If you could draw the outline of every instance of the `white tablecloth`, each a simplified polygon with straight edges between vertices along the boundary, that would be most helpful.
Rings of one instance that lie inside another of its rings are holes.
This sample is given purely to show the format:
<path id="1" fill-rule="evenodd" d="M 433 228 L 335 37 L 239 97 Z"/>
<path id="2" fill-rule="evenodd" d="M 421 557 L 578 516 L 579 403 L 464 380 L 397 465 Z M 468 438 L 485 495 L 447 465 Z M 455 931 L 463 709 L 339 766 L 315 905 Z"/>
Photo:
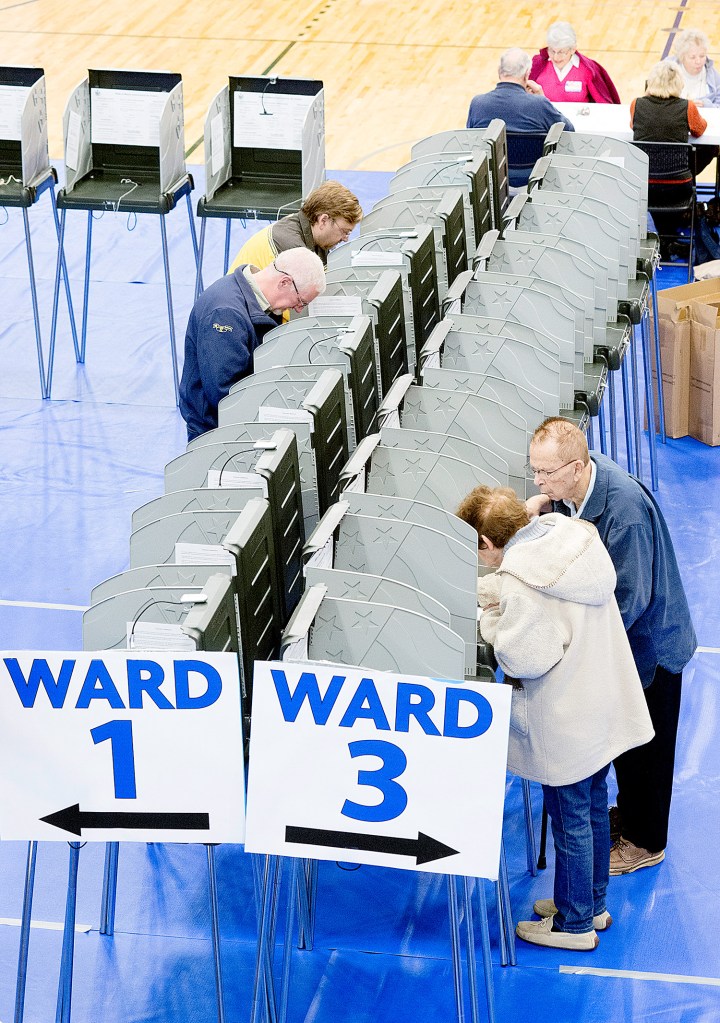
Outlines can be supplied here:
<path id="1" fill-rule="evenodd" d="M 599 104 L 558 103 L 554 105 L 571 121 L 578 132 L 604 135 L 632 142 L 632 131 L 630 124 L 629 105 Z M 701 108 L 700 112 L 708 123 L 708 127 L 704 135 L 695 140 L 689 139 L 697 145 L 707 144 L 720 145 L 720 108 Z"/>

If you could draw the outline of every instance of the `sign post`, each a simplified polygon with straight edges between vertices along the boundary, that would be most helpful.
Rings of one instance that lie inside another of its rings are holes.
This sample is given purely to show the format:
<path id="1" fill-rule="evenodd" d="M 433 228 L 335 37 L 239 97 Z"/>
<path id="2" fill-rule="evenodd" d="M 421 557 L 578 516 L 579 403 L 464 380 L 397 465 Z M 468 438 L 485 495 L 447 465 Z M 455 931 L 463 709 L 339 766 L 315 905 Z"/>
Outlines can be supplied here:
<path id="1" fill-rule="evenodd" d="M 460 934 L 455 876 L 499 879 L 511 687 L 473 680 L 457 681 L 395 674 L 339 665 L 269 661 L 255 666 L 245 851 L 281 856 L 336 860 L 351 858 L 354 862 L 447 874 L 456 996 L 461 1017 Z M 475 994 L 474 955 L 468 885 L 464 881 L 461 891 L 468 931 L 467 954 L 472 999 Z M 486 914 L 481 912 L 484 959 L 489 954 Z M 485 971 L 489 1014 L 493 1015 L 489 959 Z"/>

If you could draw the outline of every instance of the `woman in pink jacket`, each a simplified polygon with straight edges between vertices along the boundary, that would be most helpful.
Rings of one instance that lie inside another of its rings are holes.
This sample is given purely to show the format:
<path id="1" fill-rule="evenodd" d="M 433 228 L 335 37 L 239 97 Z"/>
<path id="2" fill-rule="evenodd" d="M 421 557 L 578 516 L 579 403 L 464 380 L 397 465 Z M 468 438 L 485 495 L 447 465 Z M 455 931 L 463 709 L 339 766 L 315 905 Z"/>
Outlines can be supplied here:
<path id="1" fill-rule="evenodd" d="M 546 97 L 553 103 L 573 102 L 582 103 L 620 103 L 620 98 L 610 76 L 598 62 L 584 56 L 577 51 L 575 31 L 568 22 L 555 22 L 547 31 L 547 46 L 534 56 L 529 78 L 541 86 Z"/>

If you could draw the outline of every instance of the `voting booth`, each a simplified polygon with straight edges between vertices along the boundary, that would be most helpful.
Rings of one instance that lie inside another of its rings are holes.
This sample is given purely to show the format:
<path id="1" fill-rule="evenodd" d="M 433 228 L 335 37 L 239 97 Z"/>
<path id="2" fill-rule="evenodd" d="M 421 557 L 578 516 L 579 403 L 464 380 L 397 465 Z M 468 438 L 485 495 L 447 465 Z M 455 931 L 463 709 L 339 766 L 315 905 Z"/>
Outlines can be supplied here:
<path id="1" fill-rule="evenodd" d="M 92 237 L 93 213 L 98 211 L 131 214 L 149 213 L 159 215 L 167 301 L 172 368 L 176 402 L 179 383 L 168 247 L 165 217 L 182 199 L 186 198 L 193 251 L 197 260 L 197 245 L 190 195 L 194 183 L 186 170 L 184 155 L 184 121 L 182 80 L 180 74 L 156 71 L 91 70 L 70 96 L 64 113 L 63 130 L 65 149 L 66 185 L 58 193 L 57 202 L 60 209 L 59 252 L 55 283 L 55 307 L 57 303 L 67 210 L 87 211 L 87 230 L 81 340 L 75 352 L 78 363 L 85 362 Z M 51 332 L 51 359 L 48 373 L 51 377 L 57 322 L 55 308 Z"/>
<path id="2" fill-rule="evenodd" d="M 224 274 L 229 266 L 232 219 L 276 220 L 300 209 L 304 197 L 323 182 L 325 175 L 324 87 L 320 80 L 271 76 L 232 76 L 211 102 L 204 126 L 204 143 L 206 174 L 206 193 L 198 200 L 197 213 L 201 220 L 197 292 L 202 290 L 202 267 L 207 217 L 226 220 L 225 237 Z"/>
<path id="3" fill-rule="evenodd" d="M 51 366 L 47 369 L 42 340 L 28 209 L 36 203 L 46 190 L 49 194 L 56 231 L 59 227 L 54 186 L 57 180 L 55 170 L 50 165 L 48 149 L 46 94 L 44 70 L 38 67 L 0 67 L 0 206 L 22 209 L 34 322 L 41 397 L 50 397 Z M 70 324 L 76 347 L 77 341 L 66 267 L 63 259 L 61 271 L 64 278 L 70 316 Z"/>

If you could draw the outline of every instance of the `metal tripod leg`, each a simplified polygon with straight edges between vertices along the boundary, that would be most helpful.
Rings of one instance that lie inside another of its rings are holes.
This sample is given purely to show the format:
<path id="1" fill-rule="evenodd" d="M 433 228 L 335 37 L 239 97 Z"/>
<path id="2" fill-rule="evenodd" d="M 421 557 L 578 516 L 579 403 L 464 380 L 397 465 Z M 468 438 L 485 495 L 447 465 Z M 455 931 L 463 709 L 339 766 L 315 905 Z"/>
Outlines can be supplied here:
<path id="1" fill-rule="evenodd" d="M 655 362 L 656 368 L 660 434 L 661 443 L 665 444 L 667 440 L 665 418 L 661 352 L 659 330 L 659 321 L 657 301 L 657 290 L 656 275 L 654 271 L 650 279 L 652 303 L 653 336 L 655 353 Z"/>
<path id="2" fill-rule="evenodd" d="M 107 842 L 106 845 L 101 910 L 100 933 L 109 936 L 114 935 L 114 926 L 117 886 L 119 847 L 119 842 Z"/>
<path id="3" fill-rule="evenodd" d="M 505 855 L 504 842 L 501 841 L 499 867 L 499 883 L 501 895 L 503 902 L 503 912 L 506 936 L 508 947 L 508 957 L 511 967 L 517 964 L 515 945 L 515 931 L 513 921 L 510 899 L 509 885 Z"/>
<path id="4" fill-rule="evenodd" d="M 658 490 L 658 471 L 653 392 L 650 341 L 648 323 L 649 315 L 645 314 L 641 322 L 642 353 L 645 394 L 645 401 L 647 418 L 651 479 L 651 488 L 653 492 Z"/>
<path id="5" fill-rule="evenodd" d="M 465 1016 L 462 975 L 462 964 L 460 940 L 458 907 L 456 883 L 454 875 L 447 875 L 447 881 L 452 959 L 453 978 L 457 1017 L 458 1023 L 465 1023 Z"/>
<path id="6" fill-rule="evenodd" d="M 215 863 L 215 846 L 207 843 L 206 847 L 207 853 L 209 892 L 213 957 L 215 978 L 218 1023 L 224 1023 L 225 1019 L 223 986 L 220 945 L 220 934 L 219 917 Z"/>
<path id="7" fill-rule="evenodd" d="M 480 929 L 484 976 L 485 982 L 487 1011 L 489 1023 L 495 1023 L 494 987 L 489 934 L 487 922 L 487 909 L 484 883 L 484 879 L 477 879 L 476 888 L 478 893 L 479 911 L 478 917 Z"/>
<path id="8" fill-rule="evenodd" d="M 171 354 L 176 405 L 179 404 L 179 379 L 174 317 L 170 273 L 166 223 L 164 215 L 159 216 L 160 223 L 167 299 Z"/>
<path id="9" fill-rule="evenodd" d="M 58 986 L 58 995 L 56 1013 L 56 1023 L 70 1023 L 71 1012 L 73 963 L 74 951 L 75 923 L 77 892 L 77 878 L 81 843 L 73 842 L 68 844 L 70 849 L 68 883 L 60 971 Z"/>
<path id="10" fill-rule="evenodd" d="M 464 915 L 466 928 L 466 958 L 472 1023 L 479 1023 L 476 963 L 474 930 L 473 917 L 473 910 L 470 885 L 467 877 L 458 880 L 461 885 L 461 903 Z M 476 879 L 476 884 L 480 885 L 484 883 L 482 879 Z M 487 930 L 487 917 L 485 912 L 484 925 Z M 481 918 L 480 925 L 482 932 L 483 922 Z"/>
<path id="11" fill-rule="evenodd" d="M 41 396 L 44 399 L 49 397 L 46 378 L 44 354 L 42 344 L 38 301 L 32 249 L 29 217 L 27 208 L 22 209 L 25 234 L 26 248 L 31 291 L 31 295 L 35 332 Z"/>
<path id="12" fill-rule="evenodd" d="M 37 853 L 37 841 L 30 841 L 28 845 L 21 925 L 16 988 L 14 1023 L 22 1023 L 24 1014 L 24 1006 L 30 933 L 34 887 L 34 881 Z"/>

